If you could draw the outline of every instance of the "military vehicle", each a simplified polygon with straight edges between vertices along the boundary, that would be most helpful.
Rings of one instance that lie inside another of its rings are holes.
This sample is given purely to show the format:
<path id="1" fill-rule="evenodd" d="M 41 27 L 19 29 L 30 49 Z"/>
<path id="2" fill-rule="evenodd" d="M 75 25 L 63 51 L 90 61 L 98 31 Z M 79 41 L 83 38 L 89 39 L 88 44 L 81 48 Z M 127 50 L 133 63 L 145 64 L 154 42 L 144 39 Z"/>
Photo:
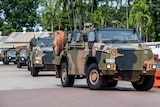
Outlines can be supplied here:
<path id="1" fill-rule="evenodd" d="M 4 51 L 8 49 L 0 49 L 0 61 L 3 61 L 4 57 Z"/>
<path id="2" fill-rule="evenodd" d="M 32 38 L 30 42 L 30 51 L 28 53 L 29 57 L 28 55 L 28 70 L 31 70 L 31 74 L 34 78 L 34 76 L 38 76 L 38 73 L 41 71 L 53 71 L 54 69 L 54 65 L 52 63 L 53 58 L 54 58 L 53 54 L 52 41 L 52 37 L 46 37 L 42 38 Z"/>
<path id="3" fill-rule="evenodd" d="M 17 64 L 17 68 L 21 68 L 23 66 L 27 66 L 27 60 L 28 62 L 27 57 L 27 46 L 20 46 L 16 47 L 16 58 Z"/>
<path id="4" fill-rule="evenodd" d="M 54 35 L 53 46 L 54 51 L 56 54 L 56 58 L 53 61 L 56 66 L 56 77 L 61 78 L 61 82 L 63 87 L 71 87 L 74 83 L 74 79 L 85 78 L 90 89 L 103 89 L 107 87 L 116 87 L 119 80 L 126 81 L 130 81 L 135 89 L 138 91 L 147 91 L 151 89 L 154 83 L 154 76 L 156 69 L 156 60 L 158 55 L 153 54 L 150 48 L 143 42 L 138 34 L 135 29 L 117 28 L 94 28 L 96 29 L 91 29 L 83 31 L 76 31 L 70 32 L 56 31 Z M 58 47 L 57 43 L 59 36 L 65 43 L 59 47 Z M 56 53 L 57 49 L 57 47 L 61 49 L 60 52 Z"/>
<path id="5" fill-rule="evenodd" d="M 14 62 L 12 63 L 16 64 L 16 53 L 15 48 L 11 48 L 9 49 L 4 51 L 3 53 L 4 55 L 3 60 L 3 64 L 9 64 L 10 62 Z"/>

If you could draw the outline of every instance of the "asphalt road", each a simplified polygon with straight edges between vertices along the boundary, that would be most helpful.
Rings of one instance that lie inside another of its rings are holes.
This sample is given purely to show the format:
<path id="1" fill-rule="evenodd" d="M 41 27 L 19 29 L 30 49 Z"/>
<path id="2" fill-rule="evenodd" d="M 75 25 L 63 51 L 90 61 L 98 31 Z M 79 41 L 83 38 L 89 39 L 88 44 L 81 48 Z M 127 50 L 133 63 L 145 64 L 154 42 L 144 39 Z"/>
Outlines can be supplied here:
<path id="1" fill-rule="evenodd" d="M 4 65 L 0 64 L 0 107 L 83 107 L 118 107 L 160 107 L 160 88 L 152 88 L 150 91 L 142 92 L 135 91 L 130 82 L 119 82 L 116 88 L 111 88 L 104 90 L 90 90 L 87 86 L 86 81 L 85 79 L 77 80 L 76 79 L 74 87 L 69 88 L 65 88 L 61 87 L 60 79 L 55 78 L 55 72 L 50 71 L 48 72 L 40 72 L 40 75 L 37 77 L 33 77 L 31 76 L 29 71 L 27 71 L 27 67 L 23 67 L 20 69 L 15 67 L 17 66 L 12 64 L 8 65 Z"/>

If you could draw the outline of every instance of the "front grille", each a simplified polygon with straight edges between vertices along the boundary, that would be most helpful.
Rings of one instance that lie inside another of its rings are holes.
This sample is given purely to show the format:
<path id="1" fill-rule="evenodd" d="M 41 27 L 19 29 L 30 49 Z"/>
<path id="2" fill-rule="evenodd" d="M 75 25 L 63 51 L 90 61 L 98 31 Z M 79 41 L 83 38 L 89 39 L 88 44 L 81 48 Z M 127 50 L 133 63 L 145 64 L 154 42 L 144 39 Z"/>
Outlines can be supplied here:
<path id="1" fill-rule="evenodd" d="M 141 51 L 142 52 L 141 50 L 129 49 L 120 49 L 119 48 L 118 53 L 123 54 L 123 56 L 117 57 L 116 60 L 117 70 L 121 71 L 126 70 L 131 70 L 129 71 L 136 70 L 142 70 L 143 68 L 142 59 L 142 55 Z"/>
<path id="2" fill-rule="evenodd" d="M 51 51 L 45 51 L 42 53 L 46 54 L 42 57 L 42 60 L 43 64 L 52 64 L 52 62 L 54 57 L 53 56 L 53 52 Z"/>
<path id="3" fill-rule="evenodd" d="M 8 55 L 8 60 L 11 61 L 15 61 L 16 60 L 15 57 L 9 56 Z"/>

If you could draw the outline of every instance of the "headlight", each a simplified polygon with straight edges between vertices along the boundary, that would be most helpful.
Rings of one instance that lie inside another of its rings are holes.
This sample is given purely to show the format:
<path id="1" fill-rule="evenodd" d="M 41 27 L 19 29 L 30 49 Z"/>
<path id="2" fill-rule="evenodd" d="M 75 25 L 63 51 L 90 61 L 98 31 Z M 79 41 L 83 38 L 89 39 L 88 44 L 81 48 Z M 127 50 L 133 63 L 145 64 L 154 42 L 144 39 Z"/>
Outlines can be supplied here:
<path id="1" fill-rule="evenodd" d="M 21 60 L 24 60 L 24 58 L 21 58 Z"/>
<path id="2" fill-rule="evenodd" d="M 158 67 L 156 65 L 152 65 L 152 68 L 155 69 Z"/>
<path id="3" fill-rule="evenodd" d="M 107 64 L 107 69 L 110 69 L 111 67 L 111 65 L 109 64 Z"/>
<path id="4" fill-rule="evenodd" d="M 155 70 L 157 68 L 156 64 L 151 64 L 150 63 L 149 68 Z"/>

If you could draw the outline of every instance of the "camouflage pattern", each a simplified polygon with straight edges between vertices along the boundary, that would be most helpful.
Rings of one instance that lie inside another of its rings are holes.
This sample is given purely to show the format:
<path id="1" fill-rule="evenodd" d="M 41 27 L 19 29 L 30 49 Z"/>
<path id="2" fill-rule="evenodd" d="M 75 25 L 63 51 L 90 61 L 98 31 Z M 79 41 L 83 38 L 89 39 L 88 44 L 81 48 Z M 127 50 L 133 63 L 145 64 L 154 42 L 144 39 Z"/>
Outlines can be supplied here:
<path id="1" fill-rule="evenodd" d="M 4 50 L 0 50 L 0 61 L 3 61 L 4 57 Z"/>
<path id="2" fill-rule="evenodd" d="M 3 56 L 4 54 L 3 59 L 3 64 L 9 64 L 10 62 L 14 62 L 12 63 L 16 64 L 16 52 L 15 48 L 13 48 L 3 51 Z"/>
<path id="3" fill-rule="evenodd" d="M 61 77 L 61 72 L 60 74 L 61 66 L 65 61 L 67 63 L 68 69 L 68 75 L 74 75 L 74 78 L 81 77 L 87 77 L 87 73 L 89 68 L 91 64 L 93 64 L 97 65 L 100 76 L 104 77 L 109 76 L 107 81 L 114 81 L 121 80 L 130 81 L 134 84 L 137 84 L 133 85 L 135 89 L 140 90 L 148 90 L 152 87 L 153 83 L 151 83 L 149 88 L 144 88 L 144 87 L 140 89 L 136 87 L 138 83 L 139 81 L 143 82 L 142 77 L 148 76 L 152 76 L 155 74 L 156 66 L 156 61 L 157 55 L 154 55 L 148 45 L 144 44 L 134 29 L 116 28 L 98 28 L 94 30 L 68 32 L 67 37 L 67 39 L 63 50 L 59 56 L 57 56 L 55 63 L 57 65 L 56 74 L 57 77 Z M 98 33 L 103 33 L 106 37 L 105 36 L 103 40 L 102 38 L 104 37 L 99 36 Z M 132 36 L 134 36 L 132 39 L 128 39 Z M 94 89 L 93 87 L 88 86 L 92 89 Z M 111 37 L 108 39 L 109 35 Z M 117 36 L 116 34 L 115 32 L 117 32 Z"/>
<path id="4" fill-rule="evenodd" d="M 52 37 L 46 37 L 42 38 L 32 38 L 31 42 L 30 43 L 28 54 L 28 70 L 32 70 L 31 71 L 32 76 L 38 76 L 38 72 L 43 71 L 54 70 L 54 65 L 52 63 L 53 58 L 54 58 L 53 54 L 52 43 Z"/>

